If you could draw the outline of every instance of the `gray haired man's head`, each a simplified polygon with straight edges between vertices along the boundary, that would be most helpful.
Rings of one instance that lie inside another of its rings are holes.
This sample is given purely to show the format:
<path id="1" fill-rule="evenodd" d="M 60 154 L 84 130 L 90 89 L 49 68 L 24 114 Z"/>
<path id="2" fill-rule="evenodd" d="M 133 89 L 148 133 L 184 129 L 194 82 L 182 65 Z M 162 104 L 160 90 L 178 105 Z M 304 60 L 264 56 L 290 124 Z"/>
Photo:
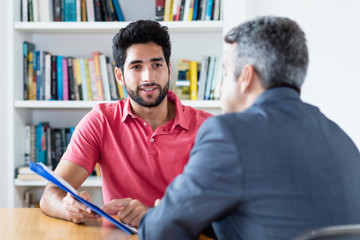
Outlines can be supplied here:
<path id="1" fill-rule="evenodd" d="M 225 37 L 225 41 L 231 44 L 236 42 L 237 46 L 233 56 L 235 65 L 235 77 L 238 77 L 245 65 L 249 64 L 253 66 L 264 88 L 268 89 L 276 87 L 290 87 L 296 90 L 300 93 L 301 87 L 304 81 L 306 75 L 308 64 L 308 51 L 304 32 L 301 29 L 296 22 L 287 18 L 270 16 L 256 18 L 239 25 L 231 30 Z"/>

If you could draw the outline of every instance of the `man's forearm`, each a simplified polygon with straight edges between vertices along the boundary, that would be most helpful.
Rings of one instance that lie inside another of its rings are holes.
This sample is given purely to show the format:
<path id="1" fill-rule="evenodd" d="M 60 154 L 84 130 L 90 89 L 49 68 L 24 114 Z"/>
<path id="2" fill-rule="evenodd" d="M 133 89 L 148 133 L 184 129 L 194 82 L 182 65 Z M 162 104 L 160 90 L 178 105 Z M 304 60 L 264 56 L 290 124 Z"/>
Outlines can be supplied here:
<path id="1" fill-rule="evenodd" d="M 49 216 L 66 220 L 69 220 L 67 216 L 66 212 L 63 206 L 63 199 L 66 195 L 66 192 L 65 192 L 51 183 L 49 183 L 45 188 L 43 195 L 40 201 L 40 207 L 43 213 Z"/>

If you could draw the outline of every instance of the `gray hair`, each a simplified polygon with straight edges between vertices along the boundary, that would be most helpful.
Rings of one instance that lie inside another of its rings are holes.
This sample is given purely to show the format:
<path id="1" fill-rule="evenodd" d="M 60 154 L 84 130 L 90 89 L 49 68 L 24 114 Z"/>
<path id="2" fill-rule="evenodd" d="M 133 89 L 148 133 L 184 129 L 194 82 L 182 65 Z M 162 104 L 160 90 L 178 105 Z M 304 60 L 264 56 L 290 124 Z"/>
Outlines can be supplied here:
<path id="1" fill-rule="evenodd" d="M 257 18 L 234 27 L 225 37 L 225 41 L 230 44 L 235 43 L 237 44 L 236 54 L 233 54 L 235 65 L 235 76 L 238 77 L 246 64 L 252 65 L 259 77 L 262 85 L 267 89 L 284 86 L 293 88 L 300 93 L 301 87 L 305 78 L 309 61 L 305 35 L 296 22 L 287 18 L 270 16 Z"/>

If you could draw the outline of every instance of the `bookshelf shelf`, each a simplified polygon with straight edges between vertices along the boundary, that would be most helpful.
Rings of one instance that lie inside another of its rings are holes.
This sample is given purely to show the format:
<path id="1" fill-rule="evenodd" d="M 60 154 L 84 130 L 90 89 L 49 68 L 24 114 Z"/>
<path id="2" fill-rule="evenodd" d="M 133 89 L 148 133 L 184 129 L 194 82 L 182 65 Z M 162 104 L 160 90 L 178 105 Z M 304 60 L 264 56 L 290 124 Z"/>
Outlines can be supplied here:
<path id="1" fill-rule="evenodd" d="M 131 22 L 14 22 L 14 29 L 21 31 L 35 33 L 69 33 L 73 32 L 80 33 L 113 33 L 124 27 Z M 222 32 L 223 26 L 223 21 L 205 21 L 175 22 L 165 22 L 161 22 L 161 24 L 168 27 L 170 33 L 180 33 L 203 32 L 201 33 L 210 32 Z"/>
<path id="2" fill-rule="evenodd" d="M 34 101 L 28 100 L 24 101 L 22 100 L 18 100 L 20 101 L 15 101 L 14 106 L 16 108 L 43 109 L 90 109 L 99 103 L 105 102 L 107 101 Z M 181 102 L 185 105 L 191 106 L 191 107 L 204 109 L 211 108 L 220 108 L 220 101 L 196 101 L 184 100 Z"/>
<path id="3" fill-rule="evenodd" d="M 41 187 L 46 186 L 46 185 L 48 181 L 46 180 L 27 180 L 15 179 L 14 181 L 14 185 L 17 186 L 24 186 Z M 83 183 L 82 187 L 101 187 L 102 185 L 102 179 L 99 177 L 91 176 Z"/>

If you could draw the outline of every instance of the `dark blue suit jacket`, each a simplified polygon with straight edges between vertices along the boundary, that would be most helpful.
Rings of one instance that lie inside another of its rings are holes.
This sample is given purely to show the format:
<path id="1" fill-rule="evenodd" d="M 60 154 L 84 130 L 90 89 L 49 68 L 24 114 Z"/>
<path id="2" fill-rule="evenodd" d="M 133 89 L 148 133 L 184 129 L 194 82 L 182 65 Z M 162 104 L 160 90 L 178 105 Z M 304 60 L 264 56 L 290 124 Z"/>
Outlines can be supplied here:
<path id="1" fill-rule="evenodd" d="M 184 170 L 169 186 L 160 205 L 149 211 L 141 221 L 139 239 L 197 239 L 199 232 L 211 223 L 219 239 L 252 239 L 271 240 L 290 239 L 306 231 L 324 226 L 355 223 L 360 223 L 360 156 L 358 150 L 352 141 L 338 126 L 323 115 L 318 108 L 302 102 L 296 91 L 289 88 L 277 88 L 266 91 L 258 97 L 253 105 L 242 113 L 233 113 L 210 118 L 200 128 L 188 163 Z"/>

